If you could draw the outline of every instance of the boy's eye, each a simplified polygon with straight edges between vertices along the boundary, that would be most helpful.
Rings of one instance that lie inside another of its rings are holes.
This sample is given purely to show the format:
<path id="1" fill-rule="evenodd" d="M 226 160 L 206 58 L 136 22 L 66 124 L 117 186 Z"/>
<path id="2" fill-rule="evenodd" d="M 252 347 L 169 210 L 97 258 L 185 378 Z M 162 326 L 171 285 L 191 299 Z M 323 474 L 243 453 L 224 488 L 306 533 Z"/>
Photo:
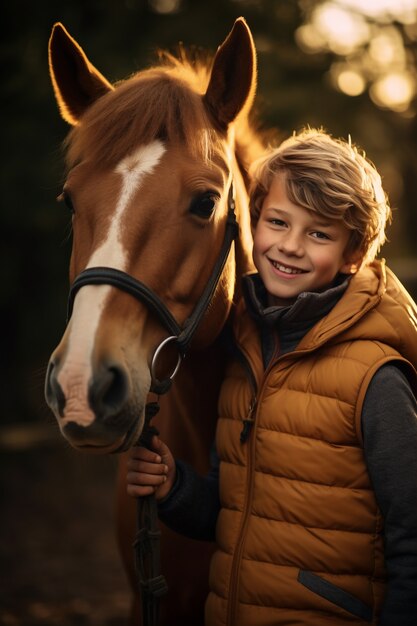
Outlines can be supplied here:
<path id="1" fill-rule="evenodd" d="M 312 236 L 319 239 L 326 239 L 326 240 L 330 239 L 330 236 L 327 234 L 323 232 L 319 231 L 316 231 L 312 233 Z"/>
<path id="2" fill-rule="evenodd" d="M 276 218 L 272 218 L 268 221 L 272 224 L 276 226 L 286 226 L 286 224 L 283 220 Z"/>

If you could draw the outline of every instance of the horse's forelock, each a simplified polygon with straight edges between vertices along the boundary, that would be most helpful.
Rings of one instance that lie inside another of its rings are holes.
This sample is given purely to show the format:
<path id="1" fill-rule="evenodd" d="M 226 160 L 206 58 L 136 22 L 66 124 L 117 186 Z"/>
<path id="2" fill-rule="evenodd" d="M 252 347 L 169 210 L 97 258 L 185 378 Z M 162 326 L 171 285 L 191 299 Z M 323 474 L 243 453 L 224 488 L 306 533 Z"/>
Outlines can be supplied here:
<path id="1" fill-rule="evenodd" d="M 114 165 L 140 144 L 146 144 L 156 139 L 182 144 L 193 154 L 207 161 L 211 160 L 211 153 L 219 144 L 221 137 L 214 129 L 203 104 L 201 96 L 204 92 L 208 81 L 208 66 L 199 65 L 195 70 L 188 61 L 175 59 L 166 54 L 166 58 L 170 65 L 157 67 L 140 72 L 129 79 L 116 85 L 115 89 L 97 100 L 86 112 L 77 126 L 72 130 L 67 139 L 67 157 L 69 168 L 75 163 L 86 158 L 98 161 L 103 164 Z"/>

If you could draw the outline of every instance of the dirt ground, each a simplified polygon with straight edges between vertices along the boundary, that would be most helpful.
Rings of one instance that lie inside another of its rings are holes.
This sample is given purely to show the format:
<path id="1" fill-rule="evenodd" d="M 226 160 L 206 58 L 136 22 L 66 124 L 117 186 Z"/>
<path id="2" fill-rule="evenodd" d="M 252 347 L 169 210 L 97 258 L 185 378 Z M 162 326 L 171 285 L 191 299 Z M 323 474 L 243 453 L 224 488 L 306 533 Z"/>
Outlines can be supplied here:
<path id="1" fill-rule="evenodd" d="M 48 428 L 35 427 L 0 430 L 0 487 L 1 491 L 0 544 L 0 626 L 126 626 L 130 599 L 128 586 L 118 555 L 115 534 L 114 511 L 114 487 L 117 459 L 113 457 L 102 457 L 83 455 L 69 448 L 58 433 L 55 423 Z"/>

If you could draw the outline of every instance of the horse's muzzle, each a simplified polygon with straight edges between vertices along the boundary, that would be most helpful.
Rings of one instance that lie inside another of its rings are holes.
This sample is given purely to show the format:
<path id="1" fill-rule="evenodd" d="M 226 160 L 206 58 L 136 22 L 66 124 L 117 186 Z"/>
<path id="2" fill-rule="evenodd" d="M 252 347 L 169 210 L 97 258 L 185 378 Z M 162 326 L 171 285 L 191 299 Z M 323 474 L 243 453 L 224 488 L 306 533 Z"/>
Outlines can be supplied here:
<path id="1" fill-rule="evenodd" d="M 129 376 L 124 367 L 114 363 L 102 363 L 94 371 L 85 389 L 79 384 L 68 385 L 64 391 L 59 380 L 59 363 L 52 358 L 48 368 L 45 386 L 45 394 L 46 400 L 56 417 L 63 435 L 77 449 L 109 451 L 106 448 L 124 449 L 132 444 L 134 438 L 139 428 L 140 417 L 144 406 L 137 406 L 133 399 Z"/>

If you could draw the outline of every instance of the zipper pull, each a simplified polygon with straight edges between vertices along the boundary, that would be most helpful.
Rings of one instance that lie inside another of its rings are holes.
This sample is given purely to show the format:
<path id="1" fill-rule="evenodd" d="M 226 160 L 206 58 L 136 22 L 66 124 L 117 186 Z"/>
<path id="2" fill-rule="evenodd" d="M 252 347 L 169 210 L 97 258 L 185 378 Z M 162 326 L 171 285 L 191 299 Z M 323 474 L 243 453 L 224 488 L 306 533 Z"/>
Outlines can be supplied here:
<path id="1" fill-rule="evenodd" d="M 245 443 L 249 437 L 252 426 L 254 422 L 253 414 L 255 410 L 256 404 L 256 398 L 254 398 L 251 403 L 249 409 L 247 417 L 243 421 L 243 425 L 242 430 L 240 436 L 240 442 Z"/>

